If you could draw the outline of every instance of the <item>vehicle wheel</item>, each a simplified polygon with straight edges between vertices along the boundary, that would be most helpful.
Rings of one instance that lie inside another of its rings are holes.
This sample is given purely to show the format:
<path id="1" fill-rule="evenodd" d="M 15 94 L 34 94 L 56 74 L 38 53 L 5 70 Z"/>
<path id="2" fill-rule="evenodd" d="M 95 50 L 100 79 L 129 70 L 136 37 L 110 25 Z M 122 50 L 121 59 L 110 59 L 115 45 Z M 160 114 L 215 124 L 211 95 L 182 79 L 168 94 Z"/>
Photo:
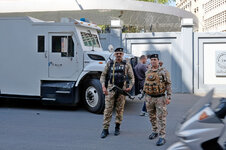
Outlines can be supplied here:
<path id="1" fill-rule="evenodd" d="M 97 79 L 90 79 L 92 80 L 85 81 L 84 88 L 84 92 L 83 94 L 85 107 L 86 107 L 88 111 L 95 113 L 102 113 L 104 109 L 105 103 L 104 99 L 104 95 L 102 91 L 102 87 L 100 81 Z"/>

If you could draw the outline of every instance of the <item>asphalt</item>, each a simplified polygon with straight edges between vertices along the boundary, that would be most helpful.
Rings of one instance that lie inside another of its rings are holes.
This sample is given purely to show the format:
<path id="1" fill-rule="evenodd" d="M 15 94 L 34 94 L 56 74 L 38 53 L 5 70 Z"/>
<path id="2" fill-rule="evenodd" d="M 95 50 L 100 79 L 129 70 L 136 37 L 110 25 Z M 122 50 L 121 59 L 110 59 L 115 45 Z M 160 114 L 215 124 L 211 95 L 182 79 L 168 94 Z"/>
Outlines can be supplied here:
<path id="1" fill-rule="evenodd" d="M 62 107 L 42 106 L 39 102 L 21 101 L 8 101 L 0 104 L 0 150 L 116 150 L 114 149 L 123 150 L 164 150 L 179 139 L 174 135 L 178 125 L 187 111 L 201 97 L 190 94 L 174 94 L 170 105 L 168 105 L 167 128 L 167 133 L 166 137 L 167 143 L 163 146 L 157 147 L 156 145 L 157 139 L 153 140 L 149 140 L 148 137 L 151 132 L 151 125 L 148 118 L 139 116 L 140 111 L 144 101 L 137 100 L 127 100 L 125 107 L 124 118 L 121 127 L 121 134 L 118 136 L 114 136 L 114 114 L 111 123 L 110 130 L 110 134 L 107 138 L 103 139 L 100 138 L 100 134 L 102 130 L 103 115 L 93 114 L 80 107 L 74 108 Z M 220 140 L 221 145 L 226 139 L 226 132 L 224 132 Z M 216 103 L 220 98 L 215 98 Z"/>

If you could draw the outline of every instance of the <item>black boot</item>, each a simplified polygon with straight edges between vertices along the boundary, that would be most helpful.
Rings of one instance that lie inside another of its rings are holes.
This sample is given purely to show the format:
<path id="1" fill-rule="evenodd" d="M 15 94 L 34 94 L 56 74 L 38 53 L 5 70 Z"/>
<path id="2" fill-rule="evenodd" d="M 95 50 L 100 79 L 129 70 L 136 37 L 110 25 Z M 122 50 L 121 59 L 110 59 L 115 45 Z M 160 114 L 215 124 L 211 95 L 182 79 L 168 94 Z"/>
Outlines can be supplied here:
<path id="1" fill-rule="evenodd" d="M 115 131 L 114 135 L 116 136 L 120 134 L 120 125 L 121 124 L 117 123 L 116 122 Z"/>
<path id="2" fill-rule="evenodd" d="M 109 133 L 108 129 L 103 129 L 102 133 L 101 134 L 101 138 L 103 138 L 107 137 L 107 136 Z"/>
<path id="3" fill-rule="evenodd" d="M 158 137 L 158 133 L 154 132 L 153 131 L 149 137 L 150 140 L 152 140 Z"/>
<path id="4" fill-rule="evenodd" d="M 161 146 L 165 144 L 166 142 L 167 141 L 163 138 L 159 138 L 159 139 L 156 144 L 157 146 Z"/>

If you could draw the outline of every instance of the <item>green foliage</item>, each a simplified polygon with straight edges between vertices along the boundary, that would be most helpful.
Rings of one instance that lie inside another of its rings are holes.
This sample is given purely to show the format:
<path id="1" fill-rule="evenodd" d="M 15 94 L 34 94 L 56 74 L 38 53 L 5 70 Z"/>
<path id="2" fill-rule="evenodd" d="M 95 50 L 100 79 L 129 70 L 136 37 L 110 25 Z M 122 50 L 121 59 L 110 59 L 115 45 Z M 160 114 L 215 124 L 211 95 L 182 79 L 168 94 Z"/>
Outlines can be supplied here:
<path id="1" fill-rule="evenodd" d="M 139 1 L 152 2 L 163 4 L 165 4 L 171 2 L 175 2 L 175 0 L 137 0 Z"/>
<path id="2" fill-rule="evenodd" d="M 139 32 L 139 28 L 136 26 L 127 25 L 123 25 L 123 27 L 122 32 L 125 33 L 135 33 Z"/>
<path id="3" fill-rule="evenodd" d="M 125 33 L 135 33 L 140 32 L 141 29 L 136 26 L 128 25 L 123 25 L 122 32 Z M 101 33 L 109 33 L 110 31 L 110 25 L 98 25 L 101 29 Z"/>
<path id="4" fill-rule="evenodd" d="M 110 25 L 97 25 L 101 28 L 101 32 L 104 33 L 109 33 L 110 31 Z"/>
<path id="5" fill-rule="evenodd" d="M 155 0 L 137 0 L 140 1 L 151 2 L 155 2 Z"/>
<path id="6" fill-rule="evenodd" d="M 123 25 L 122 32 L 125 33 L 135 33 L 140 32 L 141 29 L 139 27 L 130 25 Z M 110 25 L 98 25 L 101 29 L 102 30 L 98 33 L 109 33 L 110 31 Z"/>

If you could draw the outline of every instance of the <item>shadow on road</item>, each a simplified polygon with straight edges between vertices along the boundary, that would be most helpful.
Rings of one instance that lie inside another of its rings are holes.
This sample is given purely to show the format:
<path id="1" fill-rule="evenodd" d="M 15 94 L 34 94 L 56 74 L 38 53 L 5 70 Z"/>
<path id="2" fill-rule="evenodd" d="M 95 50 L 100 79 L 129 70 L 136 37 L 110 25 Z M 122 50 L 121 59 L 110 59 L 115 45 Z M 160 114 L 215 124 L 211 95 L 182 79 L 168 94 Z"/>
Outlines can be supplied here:
<path id="1" fill-rule="evenodd" d="M 0 107 L 7 108 L 13 108 L 30 109 L 35 109 L 52 110 L 60 110 L 64 111 L 79 110 L 85 110 L 85 108 L 80 104 L 77 106 L 64 106 L 49 104 L 51 105 L 46 105 L 42 104 L 42 102 L 38 100 L 26 99 L 9 99 L 1 98 L 0 101 Z"/>

